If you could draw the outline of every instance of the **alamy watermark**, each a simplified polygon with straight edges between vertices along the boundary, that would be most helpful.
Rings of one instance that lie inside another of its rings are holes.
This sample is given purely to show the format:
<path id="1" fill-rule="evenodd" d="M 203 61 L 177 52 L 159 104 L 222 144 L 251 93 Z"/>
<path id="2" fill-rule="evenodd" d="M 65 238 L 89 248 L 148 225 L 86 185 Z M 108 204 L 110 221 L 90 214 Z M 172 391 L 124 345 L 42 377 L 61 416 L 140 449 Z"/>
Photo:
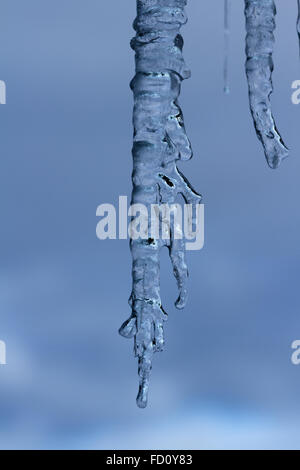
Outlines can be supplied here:
<path id="1" fill-rule="evenodd" d="M 119 199 L 118 209 L 112 204 L 103 204 L 99 205 L 96 211 L 96 216 L 101 218 L 96 227 L 96 234 L 99 240 L 114 239 L 127 239 L 136 240 L 140 239 L 147 240 L 167 240 L 171 239 L 178 240 L 184 240 L 186 250 L 201 250 L 204 245 L 204 204 L 152 204 L 147 207 L 142 204 L 133 204 L 128 207 L 127 196 L 120 196 Z"/>
<path id="2" fill-rule="evenodd" d="M 0 340 L 0 365 L 6 365 L 6 343 L 4 341 Z"/>
<path id="3" fill-rule="evenodd" d="M 291 88 L 296 91 L 292 92 L 291 100 L 293 104 L 298 105 L 300 104 L 300 80 L 295 80 L 292 84 Z"/>
<path id="4" fill-rule="evenodd" d="M 293 365 L 300 365 L 300 340 L 296 340 L 292 342 L 291 348 L 294 350 L 291 356 L 291 361 Z"/>

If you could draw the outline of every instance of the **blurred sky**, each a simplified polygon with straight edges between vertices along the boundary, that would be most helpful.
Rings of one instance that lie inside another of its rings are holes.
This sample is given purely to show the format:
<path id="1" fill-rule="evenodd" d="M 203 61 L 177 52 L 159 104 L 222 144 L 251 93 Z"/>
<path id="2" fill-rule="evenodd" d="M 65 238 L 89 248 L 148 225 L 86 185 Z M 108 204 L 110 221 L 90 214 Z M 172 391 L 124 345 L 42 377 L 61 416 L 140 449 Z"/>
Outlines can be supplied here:
<path id="1" fill-rule="evenodd" d="M 148 409 L 140 411 L 135 403 L 138 382 L 136 361 L 132 353 L 133 343 L 118 336 L 117 330 L 130 313 L 127 301 L 131 286 L 131 258 L 127 241 L 98 241 L 95 234 L 97 206 L 102 203 L 117 203 L 119 195 L 131 195 L 132 96 L 128 84 L 134 73 L 134 58 L 129 46 L 135 14 L 135 0 L 62 0 L 8 0 L 0 5 L 0 78 L 7 84 L 7 104 L 0 106 L 1 149 L 0 170 L 1 213 L 0 316 L 0 338 L 7 343 L 7 366 L 0 366 L 0 449 L 25 449 L 173 449 L 300 449 L 300 366 L 291 365 L 291 342 L 300 338 L 300 249 L 299 242 L 300 220 L 300 148 L 299 129 L 300 107 L 291 103 L 291 83 L 300 77 L 296 24 L 296 0 L 278 0 L 273 106 L 278 126 L 290 150 L 290 156 L 277 171 L 268 169 L 250 117 L 245 74 L 243 1 L 233 0 L 230 66 L 231 95 L 223 96 L 223 0 L 188 0 L 189 24 L 183 28 L 185 58 L 192 70 L 192 78 L 183 84 L 181 100 L 186 126 L 193 145 L 194 159 L 180 167 L 204 198 L 206 210 L 206 241 L 204 250 L 187 254 L 190 268 L 190 300 L 184 312 L 175 311 L 176 288 L 167 254 L 162 253 L 162 299 L 169 316 L 166 351 L 155 356 Z"/>

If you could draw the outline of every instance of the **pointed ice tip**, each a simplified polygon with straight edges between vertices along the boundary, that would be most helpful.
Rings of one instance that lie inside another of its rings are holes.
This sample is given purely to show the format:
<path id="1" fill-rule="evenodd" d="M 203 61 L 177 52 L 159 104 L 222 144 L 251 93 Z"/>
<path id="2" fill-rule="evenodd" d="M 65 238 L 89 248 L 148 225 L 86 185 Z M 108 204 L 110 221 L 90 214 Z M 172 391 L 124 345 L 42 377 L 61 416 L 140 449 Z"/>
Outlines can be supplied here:
<path id="1" fill-rule="evenodd" d="M 186 305 L 187 299 L 183 299 L 182 297 L 178 297 L 178 298 L 175 303 L 175 307 L 179 310 L 180 310 L 184 309 Z"/>
<path id="2" fill-rule="evenodd" d="M 224 86 L 224 93 L 225 95 L 229 95 L 230 93 L 230 89 L 227 85 L 225 88 Z"/>
<path id="3" fill-rule="evenodd" d="M 148 399 L 147 393 L 141 386 L 139 389 L 138 395 L 136 399 L 137 406 L 142 409 L 146 408 L 147 407 Z"/>
<path id="4" fill-rule="evenodd" d="M 282 161 L 286 159 L 289 155 L 288 149 L 285 146 L 283 151 L 279 154 L 272 155 L 270 156 L 266 155 L 266 158 L 268 166 L 272 169 L 277 169 L 280 165 Z"/>
<path id="5" fill-rule="evenodd" d="M 138 407 L 141 409 L 145 409 L 147 406 L 147 401 L 143 401 L 143 400 L 137 398 L 136 402 Z"/>
<path id="6" fill-rule="evenodd" d="M 278 168 L 280 165 L 281 161 L 279 160 L 271 161 L 267 160 L 267 165 L 268 163 L 269 168 L 274 170 Z"/>
<path id="7" fill-rule="evenodd" d="M 118 330 L 120 335 L 126 338 L 130 338 L 134 337 L 137 331 L 136 324 L 136 319 L 135 317 L 131 317 L 127 320 L 126 320 Z"/>

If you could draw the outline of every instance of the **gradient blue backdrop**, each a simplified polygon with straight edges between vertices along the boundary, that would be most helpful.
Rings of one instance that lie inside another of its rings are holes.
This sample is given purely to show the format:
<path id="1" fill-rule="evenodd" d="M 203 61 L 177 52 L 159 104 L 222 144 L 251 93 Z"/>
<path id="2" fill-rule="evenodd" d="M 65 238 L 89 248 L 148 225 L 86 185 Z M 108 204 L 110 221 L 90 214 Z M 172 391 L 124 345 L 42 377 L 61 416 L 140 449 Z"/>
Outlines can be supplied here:
<path id="1" fill-rule="evenodd" d="M 300 368 L 291 364 L 291 341 L 300 338 L 300 239 L 300 148 L 299 129 L 300 107 L 291 103 L 291 83 L 300 77 L 296 29 L 296 0 L 278 0 L 273 105 L 278 124 L 292 156 L 276 172 L 268 169 L 250 117 L 244 68 L 244 31 L 243 1 L 233 0 L 230 68 L 231 96 L 222 95 L 223 30 L 223 0 L 188 1 L 189 24 L 183 28 L 186 60 L 192 70 L 192 79 L 184 82 L 181 99 L 187 129 L 194 147 L 194 159 L 180 167 L 203 196 L 206 206 L 206 243 L 203 251 L 188 254 L 190 273 L 190 301 L 184 312 L 175 311 L 176 287 L 166 253 L 162 256 L 162 299 L 169 316 L 166 351 L 155 357 L 149 406 L 145 411 L 136 408 L 137 365 L 132 353 L 132 343 L 119 337 L 116 330 L 129 314 L 127 302 L 131 286 L 131 259 L 127 241 L 100 241 L 95 237 L 96 207 L 102 203 L 117 203 L 119 195 L 131 195 L 132 96 L 128 84 L 134 73 L 134 56 L 129 47 L 135 10 L 135 0 L 7 0 L 0 3 L 0 79 L 7 83 L 7 104 L 0 106 L 1 149 L 0 170 L 1 217 L 0 312 L 0 338 L 7 343 L 7 365 L 0 367 L 0 448 L 5 449 L 86 449 L 167 448 L 206 449 L 287 448 L 300 449 Z"/>

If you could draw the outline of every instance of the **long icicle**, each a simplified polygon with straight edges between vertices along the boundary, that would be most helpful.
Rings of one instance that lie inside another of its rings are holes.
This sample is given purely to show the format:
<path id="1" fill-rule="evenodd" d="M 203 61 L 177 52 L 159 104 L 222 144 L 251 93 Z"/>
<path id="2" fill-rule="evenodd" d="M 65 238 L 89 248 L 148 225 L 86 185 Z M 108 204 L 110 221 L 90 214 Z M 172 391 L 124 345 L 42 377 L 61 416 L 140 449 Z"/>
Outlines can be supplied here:
<path id="1" fill-rule="evenodd" d="M 275 39 L 274 38 L 276 8 L 274 0 L 245 0 L 245 6 L 246 28 L 247 33 L 246 40 L 246 72 L 248 81 L 250 105 L 252 115 L 257 135 L 263 146 L 268 165 L 273 169 L 278 167 L 282 160 L 288 156 L 288 150 L 279 134 L 272 114 L 270 98 L 273 90 L 272 78 L 273 66 L 273 61 L 272 57 Z"/>
<path id="2" fill-rule="evenodd" d="M 231 0 L 224 0 L 224 69 L 223 73 L 224 77 L 224 91 L 225 95 L 230 93 L 229 77 L 229 63 L 230 41 L 230 16 L 231 4 Z"/>
<path id="3" fill-rule="evenodd" d="M 132 204 L 143 204 L 150 215 L 152 206 L 159 209 L 165 204 L 173 204 L 180 193 L 186 202 L 195 206 L 200 203 L 201 197 L 192 188 L 177 168 L 176 160 L 189 160 L 192 156 L 190 143 L 186 134 L 181 110 L 178 101 L 182 80 L 191 76 L 182 57 L 183 39 L 179 33 L 181 26 L 187 22 L 185 11 L 186 0 L 137 0 L 137 17 L 134 23 L 136 35 L 131 44 L 136 54 L 136 74 L 130 85 L 134 94 L 134 111 L 133 115 L 134 133 L 133 156 L 133 181 Z M 160 249 L 165 246 L 168 248 L 179 290 L 179 296 L 175 304 L 180 310 L 186 304 L 188 271 L 185 260 L 184 242 L 175 238 L 174 231 L 170 228 L 170 240 L 165 240 L 151 234 L 147 239 L 131 239 L 130 243 L 133 261 L 132 275 L 133 279 L 132 291 L 129 302 L 132 308 L 132 316 L 121 326 L 119 333 L 126 338 L 134 338 L 135 354 L 138 359 L 139 387 L 137 405 L 142 408 L 147 406 L 149 383 L 153 354 L 164 349 L 164 326 L 167 316 L 161 304 L 159 275 L 160 269 Z"/>

